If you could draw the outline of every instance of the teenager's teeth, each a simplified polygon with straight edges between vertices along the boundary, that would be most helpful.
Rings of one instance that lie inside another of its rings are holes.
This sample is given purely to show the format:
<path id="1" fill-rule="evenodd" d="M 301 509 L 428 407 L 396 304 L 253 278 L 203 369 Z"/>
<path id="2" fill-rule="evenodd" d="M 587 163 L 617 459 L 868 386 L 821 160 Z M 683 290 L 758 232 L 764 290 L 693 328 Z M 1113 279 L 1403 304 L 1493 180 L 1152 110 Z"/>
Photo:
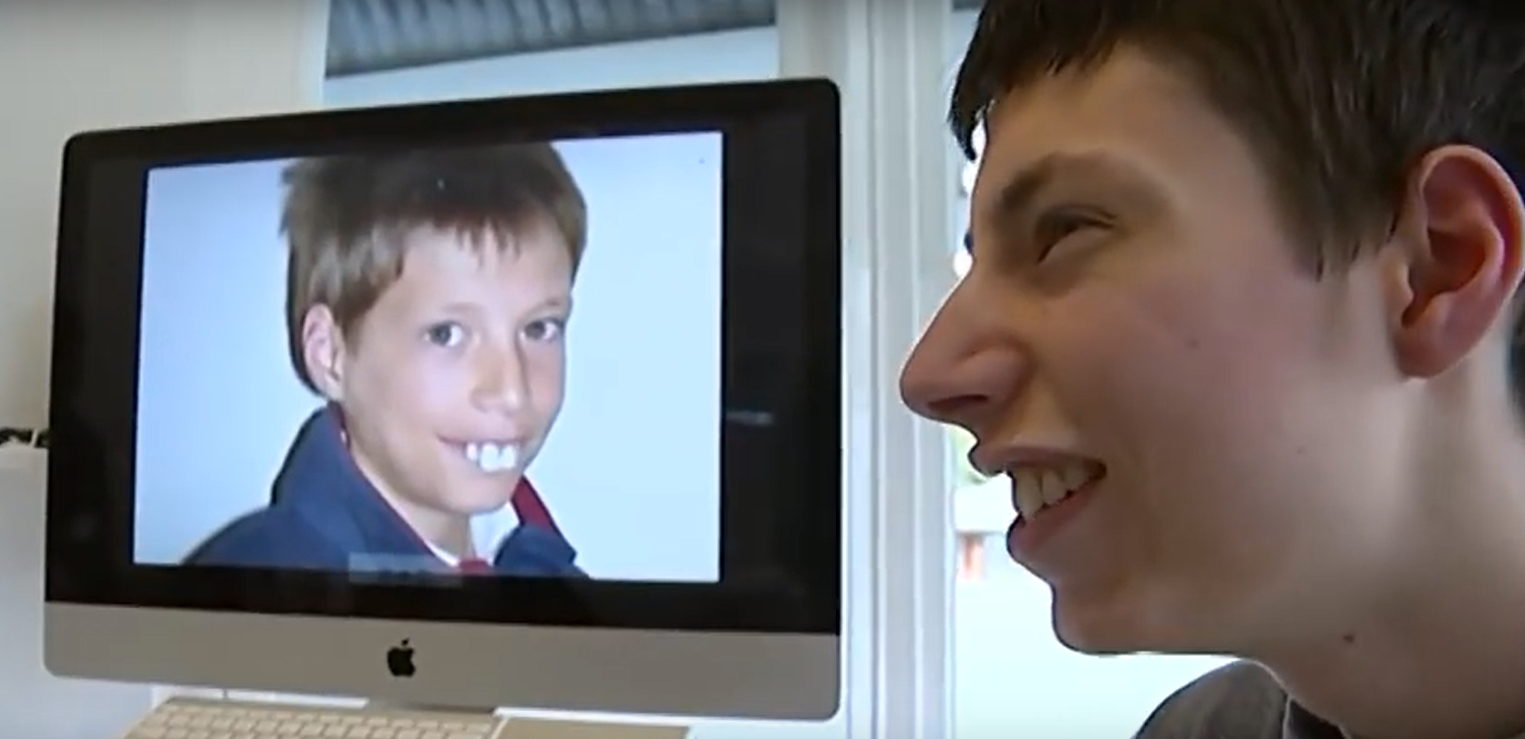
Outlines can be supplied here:
<path id="1" fill-rule="evenodd" d="M 1014 488 L 1013 493 L 1014 502 L 1021 516 L 1029 520 L 1044 506 L 1044 502 L 1041 490 L 1039 486 L 1039 473 L 1031 470 L 1019 470 L 1011 473 Z"/>
<path id="2" fill-rule="evenodd" d="M 518 447 L 512 444 L 500 445 L 490 443 L 467 443 L 465 447 L 465 456 L 484 472 L 492 473 L 515 468 L 518 464 Z"/>
<path id="3" fill-rule="evenodd" d="M 1047 470 L 1041 473 L 1039 485 L 1045 505 L 1051 505 L 1060 501 L 1068 494 L 1069 490 L 1056 472 L 1052 470 Z"/>
<path id="4" fill-rule="evenodd" d="M 1096 474 L 1094 470 L 1084 465 L 1078 463 L 1065 465 L 1058 471 L 1065 489 L 1072 490 L 1079 488 L 1092 479 Z"/>
<path id="5" fill-rule="evenodd" d="M 1063 500 L 1076 490 L 1096 479 L 1099 471 L 1092 466 L 1080 463 L 1069 463 L 1056 468 L 1046 467 L 1024 467 L 1010 470 L 1009 474 L 1013 482 L 1013 502 L 1021 517 L 1030 521 L 1038 512 Z"/>

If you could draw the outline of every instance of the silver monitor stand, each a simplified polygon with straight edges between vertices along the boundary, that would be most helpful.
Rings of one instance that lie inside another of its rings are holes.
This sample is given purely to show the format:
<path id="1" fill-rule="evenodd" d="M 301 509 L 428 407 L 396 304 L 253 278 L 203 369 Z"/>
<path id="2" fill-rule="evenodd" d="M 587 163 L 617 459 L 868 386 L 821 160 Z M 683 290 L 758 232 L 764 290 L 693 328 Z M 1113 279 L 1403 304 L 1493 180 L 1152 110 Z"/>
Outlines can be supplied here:
<path id="1" fill-rule="evenodd" d="M 497 739 L 687 739 L 691 727 L 684 725 L 632 723 L 626 722 L 508 717 L 498 735 Z M 497 709 L 471 707 L 400 705 L 379 701 L 369 701 L 366 708 L 381 710 L 403 710 L 411 712 L 461 716 L 496 715 Z"/>

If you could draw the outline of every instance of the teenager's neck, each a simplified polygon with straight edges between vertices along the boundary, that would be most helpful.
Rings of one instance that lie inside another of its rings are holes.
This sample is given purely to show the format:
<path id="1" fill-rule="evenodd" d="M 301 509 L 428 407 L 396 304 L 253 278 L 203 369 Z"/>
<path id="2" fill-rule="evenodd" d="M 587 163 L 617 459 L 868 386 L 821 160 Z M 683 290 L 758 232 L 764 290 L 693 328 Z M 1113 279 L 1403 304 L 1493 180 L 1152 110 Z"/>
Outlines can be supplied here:
<path id="1" fill-rule="evenodd" d="M 1444 441 L 1432 436 L 1416 456 L 1412 479 L 1422 492 L 1415 507 L 1410 556 L 1362 618 L 1328 633 L 1320 643 L 1306 643 L 1260 658 L 1299 704 L 1357 739 L 1514 739 L 1525 734 L 1525 571 L 1525 435 L 1500 434 L 1512 420 L 1494 418 L 1491 423 L 1450 424 Z"/>

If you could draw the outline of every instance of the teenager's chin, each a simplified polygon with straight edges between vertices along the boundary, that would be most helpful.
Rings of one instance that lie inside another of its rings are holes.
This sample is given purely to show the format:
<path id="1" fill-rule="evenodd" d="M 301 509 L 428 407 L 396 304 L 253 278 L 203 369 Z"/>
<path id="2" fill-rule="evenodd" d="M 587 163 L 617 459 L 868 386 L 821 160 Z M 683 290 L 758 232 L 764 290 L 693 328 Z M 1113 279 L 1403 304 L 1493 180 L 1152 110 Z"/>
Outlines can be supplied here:
<path id="1" fill-rule="evenodd" d="M 1160 634 L 1153 634 L 1146 624 L 1151 620 L 1143 615 L 1135 603 L 1131 606 L 1116 594 L 1089 593 L 1084 595 L 1070 594 L 1056 588 L 1053 593 L 1052 624 L 1056 638 L 1066 648 L 1079 653 L 1098 656 L 1109 656 L 1161 651 Z"/>
<path id="2" fill-rule="evenodd" d="M 1169 612 L 1122 597 L 1090 598 L 1067 597 L 1056 590 L 1052 608 L 1052 625 L 1057 640 L 1068 649 L 1083 654 L 1098 656 L 1112 656 L 1145 653 L 1168 654 L 1225 654 L 1221 636 L 1196 613 Z"/>
<path id="3" fill-rule="evenodd" d="M 1115 624 L 1082 619 L 1068 613 L 1056 603 L 1053 610 L 1053 628 L 1056 639 L 1066 648 L 1077 653 L 1096 656 L 1110 656 L 1136 653 L 1148 650 Z"/>

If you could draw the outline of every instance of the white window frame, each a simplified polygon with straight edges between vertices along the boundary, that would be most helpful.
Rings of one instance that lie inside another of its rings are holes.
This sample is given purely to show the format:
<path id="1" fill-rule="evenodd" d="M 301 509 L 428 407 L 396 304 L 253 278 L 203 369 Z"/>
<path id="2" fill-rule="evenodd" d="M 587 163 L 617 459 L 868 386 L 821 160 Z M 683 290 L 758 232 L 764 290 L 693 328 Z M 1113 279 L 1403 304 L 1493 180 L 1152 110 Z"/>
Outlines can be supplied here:
<path id="1" fill-rule="evenodd" d="M 953 282 L 947 264 L 954 178 L 943 124 L 946 101 L 946 39 L 952 14 L 949 3 L 920 0 L 779 0 L 780 77 L 832 77 L 841 88 L 843 105 L 845 362 L 847 598 L 846 718 L 848 735 L 892 738 L 951 736 L 952 552 L 950 513 L 947 498 L 948 463 L 943 430 L 911 416 L 899 402 L 898 373 L 904 357 Z"/>

